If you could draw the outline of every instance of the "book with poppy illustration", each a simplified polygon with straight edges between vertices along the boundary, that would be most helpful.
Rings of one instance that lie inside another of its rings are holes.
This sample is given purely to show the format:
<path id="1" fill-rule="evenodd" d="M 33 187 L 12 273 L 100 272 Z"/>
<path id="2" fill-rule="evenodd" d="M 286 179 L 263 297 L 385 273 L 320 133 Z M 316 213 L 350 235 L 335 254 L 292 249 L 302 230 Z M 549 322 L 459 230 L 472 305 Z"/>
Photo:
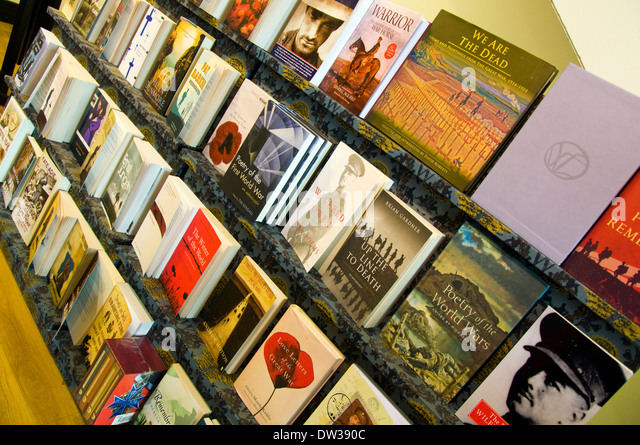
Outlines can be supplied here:
<path id="1" fill-rule="evenodd" d="M 299 306 L 291 304 L 264 342 L 237 378 L 234 384 L 236 391 L 258 423 L 264 425 L 275 425 L 292 424 L 337 368 L 345 360 L 344 356 Z"/>
<path id="2" fill-rule="evenodd" d="M 251 128 L 268 102 L 272 99 L 271 95 L 249 79 L 244 79 L 203 149 L 203 153 L 220 173 L 224 174 L 237 153 L 240 146 L 245 139 Z"/>
<path id="3" fill-rule="evenodd" d="M 246 38 L 248 38 L 265 10 L 265 9 L 270 0 L 239 0 L 234 2 L 224 21 L 224 22 L 229 28 Z"/>

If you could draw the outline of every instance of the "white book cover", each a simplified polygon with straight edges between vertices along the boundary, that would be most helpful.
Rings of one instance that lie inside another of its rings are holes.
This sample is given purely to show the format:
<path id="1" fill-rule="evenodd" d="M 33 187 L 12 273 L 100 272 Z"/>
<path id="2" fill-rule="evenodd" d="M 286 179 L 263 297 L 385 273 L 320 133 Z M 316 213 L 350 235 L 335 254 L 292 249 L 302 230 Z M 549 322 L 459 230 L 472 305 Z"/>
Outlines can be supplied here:
<path id="1" fill-rule="evenodd" d="M 14 97 L 12 95 L 7 102 L 0 118 L 0 182 L 4 181 L 18 154 L 27 140 L 27 137 L 32 135 L 35 127 L 26 115 Z"/>
<path id="2" fill-rule="evenodd" d="M 52 32 L 44 28 L 40 28 L 25 55 L 14 77 L 14 81 L 19 90 L 22 95 L 28 96 L 32 93 L 33 89 L 51 61 L 55 54 L 57 48 L 64 46 Z"/>

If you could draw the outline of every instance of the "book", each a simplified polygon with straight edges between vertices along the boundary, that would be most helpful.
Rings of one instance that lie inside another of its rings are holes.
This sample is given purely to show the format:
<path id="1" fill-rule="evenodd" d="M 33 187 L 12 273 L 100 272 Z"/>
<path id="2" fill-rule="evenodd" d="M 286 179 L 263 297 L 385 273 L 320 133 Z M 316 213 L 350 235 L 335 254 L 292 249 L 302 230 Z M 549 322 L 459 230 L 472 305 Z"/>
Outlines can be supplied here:
<path id="1" fill-rule="evenodd" d="M 35 163 L 37 158 L 41 155 L 42 151 L 35 138 L 28 136 L 11 164 L 9 169 L 2 184 L 2 193 L 5 206 L 7 209 L 12 210 L 25 182 L 23 178 L 28 177 Z"/>
<path id="2" fill-rule="evenodd" d="M 285 303 L 287 297 L 253 258 L 245 255 L 239 264 L 221 289 L 213 293 L 200 315 L 201 322 L 198 326 L 197 331 L 213 359 L 215 366 L 229 374 L 234 374 L 247 357 Z"/>
<path id="3" fill-rule="evenodd" d="M 117 0 L 112 3 L 112 8 L 105 16 L 100 18 L 101 28 L 94 31 L 94 35 L 92 36 L 92 40 L 98 53 L 102 53 L 104 47 L 114 30 L 114 28 L 119 19 L 124 12 L 133 2 L 130 0 Z"/>
<path id="4" fill-rule="evenodd" d="M 548 307 L 544 311 L 457 411 L 456 415 L 465 423 L 480 425 L 572 425 L 586 424 L 610 398 L 634 373 L 552 308 Z"/>
<path id="5" fill-rule="evenodd" d="M 266 217 L 275 201 L 280 198 L 280 194 L 303 156 L 317 136 L 307 128 L 299 116 L 293 114 L 284 106 L 274 101 L 269 101 L 255 122 L 221 180 L 221 188 L 237 207 L 241 214 L 253 221 L 260 222 Z"/>
<path id="6" fill-rule="evenodd" d="M 56 54 L 25 104 L 25 108 L 32 107 L 37 116 L 36 120 L 41 135 L 45 138 L 54 142 L 68 143 L 71 139 L 88 104 L 99 85 L 91 75 L 66 48 L 58 48 Z"/>
<path id="7" fill-rule="evenodd" d="M 634 425 L 638 424 L 638 413 L 634 408 L 637 398 L 636 397 L 640 380 L 640 373 L 634 373 L 634 374 L 591 418 L 586 425 Z"/>
<path id="8" fill-rule="evenodd" d="M 287 309 L 268 336 L 238 376 L 234 383 L 234 388 L 257 422 L 262 425 L 283 425 L 293 423 L 303 410 L 344 360 L 344 356 L 299 306 L 292 304 Z"/>
<path id="9" fill-rule="evenodd" d="M 397 143 L 455 187 L 464 192 L 471 190 L 504 148 L 531 108 L 539 99 L 558 71 L 550 64 L 495 35 L 442 9 L 419 40 L 412 51 L 399 68 L 367 115 L 366 120 Z"/>
<path id="10" fill-rule="evenodd" d="M 199 208 L 175 242 L 175 246 L 169 250 L 170 254 L 165 264 L 161 264 L 162 270 L 159 277 L 160 282 L 167 294 L 167 298 L 175 315 L 185 318 L 195 318 L 198 314 L 240 247 L 239 244 L 220 222 L 205 208 Z"/>
<path id="11" fill-rule="evenodd" d="M 201 48 L 195 58 L 180 87 L 176 93 L 173 102 L 169 105 L 167 113 L 167 121 L 175 136 L 191 147 L 199 146 L 221 108 L 226 101 L 236 83 L 240 77 L 240 73 L 223 59 L 212 51 Z"/>
<path id="12" fill-rule="evenodd" d="M 609 206 L 640 165 L 640 152 L 634 149 L 632 142 L 640 133 L 631 122 L 640 117 L 640 98 L 598 77 L 571 63 L 564 70 L 492 168 L 470 197 L 477 204 L 554 263 L 561 264 L 574 249 L 594 223 Z M 598 110 L 609 110 L 604 118 Z"/>
<path id="13" fill-rule="evenodd" d="M 638 221 L 640 217 L 640 173 L 637 172 L 584 236 L 577 246 L 562 263 L 562 268 L 598 295 L 617 310 L 636 324 L 640 324 L 640 241 L 637 234 Z"/>
<path id="14" fill-rule="evenodd" d="M 270 0 L 237 0 L 232 3 L 231 7 L 222 22 L 230 29 L 245 38 L 249 37 L 263 13 Z"/>
<path id="15" fill-rule="evenodd" d="M 23 178 L 24 184 L 16 199 L 11 215 L 14 222 L 25 244 L 29 245 L 42 219 L 46 213 L 58 190 L 69 190 L 70 182 L 67 177 L 63 175 L 45 150 L 36 158 L 35 163 L 27 176 Z"/>
<path id="16" fill-rule="evenodd" d="M 62 309 L 62 324 L 66 324 L 69 331 L 73 346 L 81 346 L 92 324 L 112 291 L 117 284 L 125 281 L 105 250 L 99 250 L 92 263 L 87 269 L 73 290 L 72 294 Z"/>
<path id="17" fill-rule="evenodd" d="M 304 425 L 410 425 L 411 423 L 395 404 L 365 372 L 358 364 L 351 364 L 309 417 L 305 420 Z"/>
<path id="18" fill-rule="evenodd" d="M 97 46 L 100 46 L 98 40 L 100 36 L 105 34 L 107 32 L 105 28 L 108 28 L 112 20 L 116 14 L 119 6 L 121 5 L 123 0 L 105 0 L 102 5 L 98 13 L 85 36 L 86 41 Z"/>
<path id="19" fill-rule="evenodd" d="M 133 38 L 136 31 L 142 22 L 148 9 L 151 5 L 147 2 L 143 0 L 129 0 L 120 4 L 125 5 L 118 17 L 113 20 L 111 27 L 112 29 L 101 50 L 100 57 L 115 66 L 119 65 Z"/>
<path id="20" fill-rule="evenodd" d="M 271 95 L 249 79 L 245 78 L 242 82 L 222 116 L 216 127 L 212 132 L 202 151 L 205 156 L 221 174 L 225 173 L 229 165 L 237 153 L 246 136 L 255 123 L 257 119 L 263 111 L 269 100 L 273 100 Z"/>
<path id="21" fill-rule="evenodd" d="M 143 276 L 158 278 L 162 269 L 160 264 L 165 262 L 170 252 L 184 230 L 195 214 L 198 208 L 205 207 L 200 200 L 179 176 L 170 175 L 164 182 L 151 207 L 146 214 L 132 241 L 132 246 L 140 263 Z"/>
<path id="22" fill-rule="evenodd" d="M 87 226 L 83 226 L 77 219 L 67 236 L 59 251 L 54 259 L 47 277 L 53 303 L 58 309 L 62 309 L 86 269 L 92 261 L 98 250 L 102 250 L 102 246 L 95 236 L 89 231 L 84 231 Z"/>
<path id="23" fill-rule="evenodd" d="M 341 140 L 335 147 L 305 194 L 300 194 L 297 206 L 292 210 L 281 232 L 293 249 L 307 272 L 313 268 L 320 269 L 329 260 L 329 256 L 336 246 L 341 245 L 366 209 L 374 200 L 381 190 L 390 188 L 393 181 Z"/>
<path id="24" fill-rule="evenodd" d="M 105 339 L 110 338 L 123 338 L 147 335 L 152 326 L 154 321 L 132 287 L 127 282 L 120 282 L 115 285 L 101 308 L 98 312 L 83 342 L 83 349 L 87 351 L 87 360 L 90 365 L 94 362 Z"/>
<path id="25" fill-rule="evenodd" d="M 89 153 L 93 138 L 100 127 L 101 123 L 109 113 L 111 109 L 119 109 L 119 107 L 114 99 L 109 96 L 106 91 L 99 86 L 95 91 L 85 110 L 77 128 L 69 143 L 69 148 L 79 165 L 83 165 Z"/>
<path id="26" fill-rule="evenodd" d="M 43 218 L 29 246 L 29 257 L 28 264 L 33 267 L 35 275 L 46 277 L 49 273 L 54 260 L 62 248 L 76 222 L 80 219 L 84 219 L 77 205 L 69 193 L 64 190 L 59 190 L 56 194 L 46 214 Z"/>
<path id="27" fill-rule="evenodd" d="M 118 65 L 118 69 L 125 78 L 134 88 L 141 89 L 149 74 L 160 52 L 176 25 L 174 21 L 153 5 L 149 5 L 143 17 L 133 35 L 129 44 Z"/>
<path id="28" fill-rule="evenodd" d="M 497 348 L 537 300 L 546 292 L 548 285 L 473 225 L 465 222 L 436 258 L 381 331 L 382 338 L 425 382 L 443 401 L 450 402 Z"/>
<path id="29" fill-rule="evenodd" d="M 301 0 L 298 4 L 270 52 L 276 59 L 293 70 L 297 74 L 305 80 L 311 80 L 317 71 L 323 64 L 328 53 L 348 26 L 352 26 L 362 16 L 357 13 L 356 6 L 366 0 Z"/>
<path id="30" fill-rule="evenodd" d="M 383 190 L 368 208 L 356 227 L 333 257 L 332 261 L 320 277 L 355 322 L 366 328 L 377 326 L 419 270 L 431 256 L 444 238 L 444 234 L 417 212 L 399 198 L 390 192 Z"/>
<path id="31" fill-rule="evenodd" d="M 211 409 L 180 363 L 173 363 L 167 370 L 134 420 L 134 425 L 197 425 L 203 417 L 211 414 Z"/>
<path id="32" fill-rule="evenodd" d="M 81 166 L 80 178 L 82 183 L 82 187 L 90 196 L 101 198 L 104 194 L 109 180 L 118 166 L 132 138 L 143 138 L 143 134 L 123 110 L 111 109 L 99 127 L 89 147 L 89 152 Z"/>
<path id="33" fill-rule="evenodd" d="M 130 141 L 126 150 L 111 178 L 102 197 L 101 202 L 112 230 L 130 235 L 135 234 L 140 226 L 142 219 L 147 213 L 164 182 L 171 172 L 171 167 L 167 162 L 148 141 L 133 137 Z"/>
<path id="34" fill-rule="evenodd" d="M 10 96 L 0 117 L 0 182 L 4 182 L 20 151 L 27 140 L 27 136 L 31 136 L 35 130 L 34 126 L 13 96 Z"/>
<path id="35" fill-rule="evenodd" d="M 267 3 L 262 13 L 251 30 L 246 38 L 252 43 L 266 51 L 270 51 L 275 41 L 281 33 L 284 26 L 290 18 L 299 0 L 280 0 L 278 1 L 271 1 Z"/>
<path id="36" fill-rule="evenodd" d="M 88 425 L 117 425 L 130 423 L 141 409 L 158 383 L 166 372 L 167 368 L 149 339 L 143 336 L 135 337 L 106 339 L 101 347 L 98 357 L 90 367 L 80 383 L 73 392 L 73 397 L 83 418 Z"/>
<path id="37" fill-rule="evenodd" d="M 384 77 L 397 60 L 415 32 L 424 30 L 420 25 L 423 21 L 422 15 L 410 9 L 387 0 L 375 0 L 353 31 L 347 42 L 329 68 L 318 87 L 353 114 L 358 116 Z"/>
<path id="38" fill-rule="evenodd" d="M 200 48 L 211 49 L 215 39 L 199 27 L 182 16 L 165 44 L 163 49 L 158 55 L 142 90 L 144 96 L 158 113 L 165 115 L 168 107 Z"/>
<path id="39" fill-rule="evenodd" d="M 80 4 L 80 0 L 61 0 L 60 4 L 58 8 L 59 12 L 70 22 L 72 21 L 75 14 Z"/>
<path id="40" fill-rule="evenodd" d="M 188 0 L 196 6 L 201 10 L 220 21 L 223 21 L 229 12 L 231 8 L 235 2 L 235 0 Z"/>
<path id="41" fill-rule="evenodd" d="M 106 2 L 106 0 L 78 0 L 79 3 L 73 16 L 71 22 L 76 28 L 82 37 L 86 39 L 97 18 Z"/>
<path id="42" fill-rule="evenodd" d="M 16 71 L 13 79 L 18 90 L 24 96 L 30 96 L 34 88 L 54 56 L 57 48 L 64 46 L 56 36 L 49 30 L 41 27 L 37 31 L 20 64 Z"/>

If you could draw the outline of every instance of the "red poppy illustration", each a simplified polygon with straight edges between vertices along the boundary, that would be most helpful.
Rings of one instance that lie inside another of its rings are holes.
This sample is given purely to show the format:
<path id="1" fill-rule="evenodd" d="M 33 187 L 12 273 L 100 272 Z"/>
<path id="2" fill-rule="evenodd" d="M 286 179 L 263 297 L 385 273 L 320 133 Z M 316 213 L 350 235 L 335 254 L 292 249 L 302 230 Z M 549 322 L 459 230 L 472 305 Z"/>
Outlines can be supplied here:
<path id="1" fill-rule="evenodd" d="M 269 398 L 262 407 L 254 416 L 264 409 L 271 399 L 277 388 L 304 388 L 308 386 L 312 383 L 314 378 L 313 363 L 310 355 L 300 349 L 300 345 L 297 339 L 290 334 L 282 332 L 277 332 L 270 336 L 266 341 L 264 347 L 264 357 L 271 380 L 274 386 L 274 389 Z"/>
<path id="2" fill-rule="evenodd" d="M 242 141 L 242 136 L 238 130 L 238 125 L 234 122 L 228 121 L 223 123 L 218 127 L 214 136 L 209 142 L 209 154 L 212 162 L 216 165 L 223 164 L 227 164 L 231 162 L 235 156 L 239 148 Z"/>

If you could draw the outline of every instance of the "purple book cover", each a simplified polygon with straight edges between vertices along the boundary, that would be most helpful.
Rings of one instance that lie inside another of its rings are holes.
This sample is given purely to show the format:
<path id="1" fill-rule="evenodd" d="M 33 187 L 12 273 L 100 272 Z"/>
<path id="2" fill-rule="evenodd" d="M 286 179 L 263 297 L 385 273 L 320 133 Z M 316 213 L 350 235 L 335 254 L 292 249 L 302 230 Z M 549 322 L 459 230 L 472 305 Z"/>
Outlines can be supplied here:
<path id="1" fill-rule="evenodd" d="M 637 146 L 640 135 L 640 98 L 574 65 L 569 64 L 473 194 L 472 199 L 487 211 L 555 263 L 560 264 L 573 250 L 593 224 L 610 204 L 640 165 L 640 151 Z"/>

